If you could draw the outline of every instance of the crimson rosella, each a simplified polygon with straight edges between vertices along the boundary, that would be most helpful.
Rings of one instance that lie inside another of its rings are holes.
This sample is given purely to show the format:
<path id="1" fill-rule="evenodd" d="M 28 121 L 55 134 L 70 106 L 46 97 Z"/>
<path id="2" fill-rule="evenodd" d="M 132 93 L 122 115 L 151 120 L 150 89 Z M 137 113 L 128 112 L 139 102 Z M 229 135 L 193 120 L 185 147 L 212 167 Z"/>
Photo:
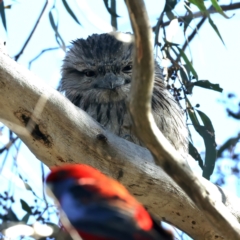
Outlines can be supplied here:
<path id="1" fill-rule="evenodd" d="M 172 240 L 173 238 L 171 234 L 163 229 L 161 226 L 154 222 L 150 215 L 145 209 L 128 191 L 125 187 L 115 180 L 106 176 L 96 169 L 90 166 L 82 164 L 75 164 L 73 165 L 65 165 L 53 168 L 46 181 L 48 188 L 60 204 L 61 209 L 68 218 L 68 224 L 63 224 L 66 230 L 71 234 L 71 230 L 76 229 L 75 233 L 85 240 Z"/>

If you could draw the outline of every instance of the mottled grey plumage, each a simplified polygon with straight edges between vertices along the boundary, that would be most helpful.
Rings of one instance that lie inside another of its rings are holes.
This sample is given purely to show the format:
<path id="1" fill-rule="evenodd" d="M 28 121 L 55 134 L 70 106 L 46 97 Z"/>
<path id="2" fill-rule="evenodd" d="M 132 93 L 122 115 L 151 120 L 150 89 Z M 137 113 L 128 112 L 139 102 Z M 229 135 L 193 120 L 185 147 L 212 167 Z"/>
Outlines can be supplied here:
<path id="1" fill-rule="evenodd" d="M 137 144 L 141 144 L 139 140 L 132 131 L 132 125 L 129 112 L 127 106 L 127 102 L 129 94 L 132 71 L 132 60 L 133 44 L 119 41 L 113 36 L 109 34 L 94 34 L 86 39 L 77 39 L 67 53 L 62 68 L 62 78 L 59 87 L 60 91 L 65 92 L 66 97 L 77 106 L 85 111 L 107 129 L 121 137 L 123 137 Z M 187 131 L 182 111 L 177 103 L 167 89 L 164 83 L 161 69 L 155 61 L 155 81 L 152 100 L 152 108 L 154 117 L 157 125 L 164 135 L 177 150 L 184 156 L 188 151 Z"/>

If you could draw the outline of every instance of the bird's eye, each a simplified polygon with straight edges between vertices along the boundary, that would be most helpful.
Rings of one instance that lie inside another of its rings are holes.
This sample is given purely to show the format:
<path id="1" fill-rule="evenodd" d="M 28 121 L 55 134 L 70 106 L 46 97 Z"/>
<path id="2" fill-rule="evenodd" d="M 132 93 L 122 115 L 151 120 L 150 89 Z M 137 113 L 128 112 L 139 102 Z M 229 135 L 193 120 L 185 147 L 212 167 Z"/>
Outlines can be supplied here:
<path id="1" fill-rule="evenodd" d="M 132 70 L 132 64 L 130 64 L 128 65 L 124 67 L 123 67 L 122 71 L 126 73 L 130 73 Z"/>
<path id="2" fill-rule="evenodd" d="M 91 77 L 95 76 L 95 72 L 90 70 L 85 70 L 84 72 L 85 76 L 90 77 Z"/>

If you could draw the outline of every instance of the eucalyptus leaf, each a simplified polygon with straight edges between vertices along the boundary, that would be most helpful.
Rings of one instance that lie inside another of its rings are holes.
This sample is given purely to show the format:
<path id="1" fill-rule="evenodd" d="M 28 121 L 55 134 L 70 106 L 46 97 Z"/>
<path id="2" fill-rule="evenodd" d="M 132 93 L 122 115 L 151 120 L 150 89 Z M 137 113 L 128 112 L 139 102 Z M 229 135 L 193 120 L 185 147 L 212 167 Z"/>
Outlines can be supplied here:
<path id="1" fill-rule="evenodd" d="M 185 9 L 186 9 L 187 13 L 186 17 L 184 17 L 184 33 L 185 33 L 190 23 L 193 19 L 193 15 L 189 8 L 184 5 Z"/>
<path id="2" fill-rule="evenodd" d="M 204 125 L 207 129 L 208 130 L 214 133 L 215 132 L 211 121 L 210 119 L 206 114 L 199 110 L 196 110 L 201 118 L 202 122 L 203 120 Z"/>
<path id="3" fill-rule="evenodd" d="M 111 15 L 111 23 L 112 27 L 114 27 L 117 31 L 117 16 L 114 16 L 112 13 Z M 115 13 L 116 13 L 116 0 L 111 0 L 111 11 Z"/>
<path id="4" fill-rule="evenodd" d="M 217 0 L 211 0 L 212 4 L 216 11 L 226 18 L 228 19 L 231 17 L 229 17 L 224 13 L 222 9 L 219 5 Z"/>
<path id="5" fill-rule="evenodd" d="M 209 15 L 208 19 L 210 24 L 217 34 L 218 36 L 221 40 L 224 46 L 225 46 L 225 44 L 218 29 L 216 25 L 215 25 L 213 21 L 210 17 Z"/>
<path id="6" fill-rule="evenodd" d="M 203 138 L 206 151 L 205 152 L 205 159 L 203 167 L 203 177 L 204 177 L 209 180 L 211 175 L 213 172 L 215 166 L 216 156 L 216 149 L 215 134 L 213 126 L 210 119 L 209 118 L 206 114 L 198 110 L 196 110 L 201 118 L 202 122 L 203 122 L 204 126 L 200 125 L 198 118 L 191 104 L 187 98 L 186 99 L 187 111 L 195 129 L 200 135 Z"/>
<path id="7" fill-rule="evenodd" d="M 211 174 L 212 175 L 215 165 L 215 163 L 217 155 L 216 146 L 215 135 L 215 131 L 213 127 L 213 125 L 210 119 L 206 114 L 199 110 L 196 110 L 198 113 L 204 125 L 205 126 L 198 126 L 197 129 L 198 133 L 203 137 L 206 151 L 205 154 L 205 162 L 203 172 L 203 177 L 207 178 L 205 179 L 210 179 Z"/>
<path id="8" fill-rule="evenodd" d="M 32 216 L 28 213 L 26 213 L 23 217 L 21 221 L 22 222 L 26 223 L 26 225 L 28 221 L 30 216 Z"/>
<path id="9" fill-rule="evenodd" d="M 113 11 L 109 5 L 109 1 L 107 0 L 103 0 L 106 8 L 109 13 L 113 16 L 117 18 L 117 17 L 121 17 L 114 11 Z"/>
<path id="10" fill-rule="evenodd" d="M 215 138 L 215 134 L 207 129 L 207 127 L 203 126 L 197 126 L 197 131 L 202 137 L 204 141 L 206 151 L 205 152 L 205 161 L 203 171 L 203 177 L 204 177 L 209 180 L 211 175 L 212 175 L 215 165 L 216 157 L 216 147 Z"/>
<path id="11" fill-rule="evenodd" d="M 67 11 L 70 15 L 75 21 L 77 24 L 81 25 L 76 16 L 72 10 L 69 6 L 66 0 L 62 0 L 64 6 Z"/>
<path id="12" fill-rule="evenodd" d="M 184 18 L 184 33 L 185 33 L 189 25 L 193 19 L 193 17 L 192 13 L 188 15 Z"/>
<path id="13" fill-rule="evenodd" d="M 183 68 L 181 68 L 179 69 L 181 78 L 184 85 L 187 86 L 188 86 L 189 80 L 190 82 L 189 76 L 188 76 Z"/>
<path id="14" fill-rule="evenodd" d="M 187 86 L 186 86 L 189 92 L 192 93 L 192 90 L 194 86 L 196 86 L 204 88 L 211 90 L 218 91 L 218 92 L 222 92 L 223 91 L 223 87 L 222 89 L 219 84 L 214 84 L 207 80 L 197 80 L 199 81 L 189 83 Z"/>
<path id="15" fill-rule="evenodd" d="M 203 161 L 200 154 L 199 154 L 197 150 L 191 142 L 189 140 L 189 153 L 197 162 L 198 160 L 198 163 L 202 170 L 204 168 L 203 163 Z"/>
<path id="16" fill-rule="evenodd" d="M 194 109 L 191 104 L 189 100 L 188 99 L 187 97 L 186 100 L 187 111 L 192 122 L 195 129 L 196 129 L 197 126 L 200 126 L 200 124 L 198 120 L 197 116 Z"/>
<path id="17" fill-rule="evenodd" d="M 58 31 L 58 24 L 55 23 L 51 10 L 49 13 L 49 17 L 50 23 L 55 33 L 55 37 L 57 42 L 62 49 L 64 50 L 62 51 L 66 51 L 66 47 L 64 42 Z"/>
<path id="18" fill-rule="evenodd" d="M 166 12 L 172 11 L 175 7 L 179 1 L 177 0 L 168 0 L 165 2 L 165 6 L 163 11 Z"/>
<path id="19" fill-rule="evenodd" d="M 0 13 L 3 25 L 6 32 L 7 32 L 7 28 L 6 17 L 5 12 L 4 1 L 1 1 L 0 4 Z"/>
<path id="20" fill-rule="evenodd" d="M 180 55 L 184 60 L 186 64 L 189 68 L 193 75 L 196 79 L 197 81 L 198 79 L 198 75 L 194 68 L 193 68 L 192 64 L 188 59 L 186 55 L 182 50 L 181 48 L 177 47 L 176 47 L 178 50 L 180 54 Z"/>
<path id="21" fill-rule="evenodd" d="M 166 13 L 166 15 L 170 21 L 174 19 L 175 17 L 176 19 L 176 17 L 172 11 L 168 11 L 164 13 Z"/>
<path id="22" fill-rule="evenodd" d="M 28 204 L 23 200 L 21 198 L 20 201 L 23 211 L 24 209 L 27 213 L 32 214 L 32 211 Z"/>
<path id="23" fill-rule="evenodd" d="M 189 2 L 197 6 L 202 13 L 208 14 L 207 10 L 204 3 L 204 0 L 189 0 Z"/>

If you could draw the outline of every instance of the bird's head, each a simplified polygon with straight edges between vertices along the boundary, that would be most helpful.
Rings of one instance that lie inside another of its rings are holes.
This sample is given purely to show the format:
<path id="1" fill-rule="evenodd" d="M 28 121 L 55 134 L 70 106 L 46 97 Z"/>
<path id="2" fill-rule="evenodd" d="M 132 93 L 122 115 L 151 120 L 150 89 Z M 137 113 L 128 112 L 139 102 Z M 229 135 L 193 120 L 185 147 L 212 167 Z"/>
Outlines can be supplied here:
<path id="1" fill-rule="evenodd" d="M 132 73 L 132 60 L 133 44 L 130 42 L 124 42 L 116 39 L 116 37 L 110 34 L 94 34 L 85 39 L 78 39 L 72 42 L 72 45 L 70 49 L 67 53 L 62 68 L 62 77 L 60 85 L 60 90 L 64 92 L 69 99 L 77 105 L 76 102 L 81 98 L 86 98 L 89 103 L 103 103 L 111 101 L 119 101 L 125 98 L 129 92 Z"/>
<path id="2" fill-rule="evenodd" d="M 145 230 L 149 230 L 152 226 L 152 221 L 148 213 L 144 208 L 128 191 L 124 186 L 115 180 L 106 176 L 96 169 L 88 165 L 82 164 L 74 164 L 70 165 L 65 165 L 58 167 L 52 168 L 50 173 L 46 180 L 48 186 L 52 192 L 55 198 L 62 204 L 61 199 L 65 196 L 66 201 L 66 196 L 70 193 L 73 198 L 80 203 L 86 207 L 93 202 L 99 204 L 104 202 L 108 204 L 114 209 L 118 209 L 128 214 L 133 215 L 133 217 L 137 222 L 139 227 Z"/>
<path id="3" fill-rule="evenodd" d="M 73 183 L 86 189 L 90 189 L 88 190 L 93 191 L 105 197 L 114 197 L 116 196 L 124 200 L 130 201 L 137 202 L 129 193 L 125 187 L 114 179 L 110 178 L 103 174 L 98 170 L 88 165 L 82 164 L 68 164 L 60 167 L 55 167 L 51 168 L 51 172 L 48 176 L 46 180 L 47 185 L 52 185 L 57 184 L 62 186 L 68 183 Z"/>
<path id="4" fill-rule="evenodd" d="M 83 188 L 87 186 L 96 185 L 96 182 L 102 182 L 105 177 L 101 172 L 96 169 L 91 167 L 92 166 L 81 164 L 67 164 L 65 165 L 51 168 L 51 172 L 48 176 L 46 180 L 46 182 L 48 189 L 48 193 L 52 191 L 56 196 L 57 194 L 57 198 L 61 198 L 62 193 L 63 194 L 71 188 L 76 185 L 81 187 Z"/>
<path id="5" fill-rule="evenodd" d="M 51 168 L 51 172 L 48 176 L 46 180 L 47 183 L 61 181 L 63 181 L 70 178 L 75 179 L 80 179 L 89 178 L 100 179 L 103 177 L 105 177 L 101 172 L 94 168 L 88 165 L 82 164 L 67 164 L 60 167 L 53 167 Z"/>

